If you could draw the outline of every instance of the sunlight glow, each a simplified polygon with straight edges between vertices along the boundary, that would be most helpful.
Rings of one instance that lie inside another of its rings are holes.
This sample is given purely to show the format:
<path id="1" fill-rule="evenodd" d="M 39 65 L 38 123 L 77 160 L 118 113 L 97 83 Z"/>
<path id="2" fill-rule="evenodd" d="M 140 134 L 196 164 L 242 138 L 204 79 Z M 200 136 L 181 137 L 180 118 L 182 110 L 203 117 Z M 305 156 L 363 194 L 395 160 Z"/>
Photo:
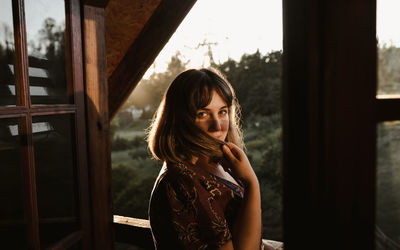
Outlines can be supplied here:
<path id="1" fill-rule="evenodd" d="M 400 17 L 399 13 L 400 7 L 400 0 L 377 0 L 377 18 L 376 22 L 378 27 L 376 27 L 377 31 L 378 44 L 381 46 L 385 45 L 388 46 L 393 46 L 400 47 L 400 32 L 398 32 L 398 23 L 400 23 Z"/>
<path id="2" fill-rule="evenodd" d="M 161 72 L 165 71 L 169 60 L 179 50 L 184 61 L 189 61 L 188 67 L 193 67 L 195 68 L 209 65 L 208 46 L 211 48 L 215 63 L 225 62 L 228 58 L 239 60 L 244 53 L 251 54 L 258 50 L 263 54 L 277 50 L 282 50 L 282 0 L 250 0 L 246 1 L 238 0 L 199 0 L 193 7 L 164 48 L 160 53 L 143 78 L 147 78 L 154 72 Z"/>

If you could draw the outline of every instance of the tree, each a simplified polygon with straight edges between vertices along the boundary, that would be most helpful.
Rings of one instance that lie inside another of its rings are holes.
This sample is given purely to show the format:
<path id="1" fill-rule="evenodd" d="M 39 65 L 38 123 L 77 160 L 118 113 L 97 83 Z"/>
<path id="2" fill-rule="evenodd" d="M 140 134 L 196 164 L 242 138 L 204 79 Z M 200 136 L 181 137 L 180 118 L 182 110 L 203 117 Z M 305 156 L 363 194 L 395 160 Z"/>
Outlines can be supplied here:
<path id="1" fill-rule="evenodd" d="M 143 115 L 153 114 L 158 106 L 165 91 L 169 85 L 177 75 L 186 69 L 187 62 L 183 62 L 178 51 L 171 59 L 169 63 L 166 71 L 161 73 L 154 73 L 147 79 L 143 79 L 139 82 L 137 86 L 126 102 L 123 107 L 124 108 L 128 107 L 132 105 L 139 109 L 143 109 Z"/>
<path id="2" fill-rule="evenodd" d="M 266 115 L 271 115 L 276 113 L 280 113 L 281 93 L 281 65 L 282 52 L 278 51 L 272 52 L 264 56 L 257 50 L 254 54 L 241 56 L 241 61 L 237 62 L 231 59 L 223 63 L 216 66 L 227 78 L 233 86 L 236 92 L 240 104 L 242 108 L 243 119 L 245 120 L 253 114 Z"/>

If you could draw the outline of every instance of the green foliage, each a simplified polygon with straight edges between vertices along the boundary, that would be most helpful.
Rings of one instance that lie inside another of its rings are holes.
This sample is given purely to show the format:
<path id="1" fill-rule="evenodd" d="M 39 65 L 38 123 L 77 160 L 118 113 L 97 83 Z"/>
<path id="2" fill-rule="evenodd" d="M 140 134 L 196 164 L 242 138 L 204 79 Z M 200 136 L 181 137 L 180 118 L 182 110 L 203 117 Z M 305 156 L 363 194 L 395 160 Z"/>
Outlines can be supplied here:
<path id="1" fill-rule="evenodd" d="M 282 53 L 281 51 L 272 52 L 264 56 L 258 51 L 256 53 L 249 55 L 243 55 L 240 61 L 236 62 L 231 59 L 219 65 L 215 65 L 227 78 L 233 86 L 236 92 L 238 100 L 241 105 L 243 118 L 245 120 L 249 115 L 254 114 L 266 116 L 272 115 L 280 112 L 281 100 L 281 71 L 282 65 L 281 61 Z"/>
<path id="2" fill-rule="evenodd" d="M 400 48 L 392 46 L 388 47 L 384 46 L 378 49 L 378 94 L 400 94 Z"/>
<path id="3" fill-rule="evenodd" d="M 114 214 L 128 216 L 132 217 L 136 217 L 147 218 L 147 210 L 149 199 L 149 195 L 152 189 L 154 181 L 154 178 L 150 177 L 141 178 L 137 178 L 138 176 L 132 167 L 128 167 L 123 165 L 117 165 L 113 166 L 112 179 L 113 186 L 114 208 Z"/>
<path id="4" fill-rule="evenodd" d="M 187 63 L 182 62 L 180 58 L 180 54 L 176 52 L 176 55 L 172 57 L 168 65 L 167 71 L 160 73 L 155 73 L 151 75 L 149 79 L 142 79 L 139 83 L 135 90 L 124 105 L 123 109 L 132 105 L 139 109 L 143 110 L 142 118 L 148 119 L 151 118 L 160 102 L 163 94 L 169 85 L 176 76 L 183 71 L 184 71 Z"/>

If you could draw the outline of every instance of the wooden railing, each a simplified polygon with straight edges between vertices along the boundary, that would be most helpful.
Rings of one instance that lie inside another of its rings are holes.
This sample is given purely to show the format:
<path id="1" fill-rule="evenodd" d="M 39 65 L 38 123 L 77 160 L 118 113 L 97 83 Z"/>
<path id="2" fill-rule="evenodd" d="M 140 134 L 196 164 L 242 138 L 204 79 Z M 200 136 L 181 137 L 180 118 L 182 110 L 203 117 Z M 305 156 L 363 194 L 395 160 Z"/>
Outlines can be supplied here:
<path id="1" fill-rule="evenodd" d="M 150 224 L 148 220 L 119 216 L 114 214 L 114 221 L 115 241 L 117 242 L 129 244 L 137 246 L 142 248 L 146 250 L 153 250 L 154 248 L 153 241 L 150 228 Z"/>

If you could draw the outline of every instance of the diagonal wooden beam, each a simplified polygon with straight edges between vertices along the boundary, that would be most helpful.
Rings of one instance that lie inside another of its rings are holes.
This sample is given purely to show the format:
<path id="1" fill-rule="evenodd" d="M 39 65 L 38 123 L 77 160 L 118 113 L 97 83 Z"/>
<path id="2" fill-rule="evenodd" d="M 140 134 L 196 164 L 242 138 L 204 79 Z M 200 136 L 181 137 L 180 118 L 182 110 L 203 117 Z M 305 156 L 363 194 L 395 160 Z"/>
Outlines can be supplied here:
<path id="1" fill-rule="evenodd" d="M 115 115 L 120 107 L 129 96 L 132 91 L 161 50 L 175 31 L 186 15 L 197 0 L 163 0 L 156 9 L 153 14 L 143 28 L 141 32 L 127 51 L 127 52 L 108 80 L 109 106 L 109 110 L 110 120 Z"/>

